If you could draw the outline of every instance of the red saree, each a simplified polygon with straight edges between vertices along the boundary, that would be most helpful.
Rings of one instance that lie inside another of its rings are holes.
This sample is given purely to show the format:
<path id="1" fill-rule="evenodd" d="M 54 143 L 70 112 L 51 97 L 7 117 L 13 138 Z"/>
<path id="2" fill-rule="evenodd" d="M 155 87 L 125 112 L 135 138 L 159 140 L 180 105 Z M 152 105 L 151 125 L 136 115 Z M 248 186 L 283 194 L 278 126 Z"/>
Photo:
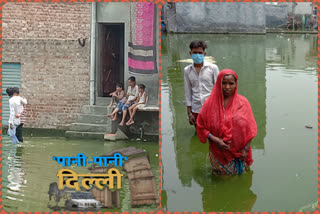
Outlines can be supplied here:
<path id="1" fill-rule="evenodd" d="M 220 71 L 216 83 L 209 98 L 205 102 L 198 116 L 197 123 L 197 135 L 202 143 L 206 143 L 209 133 L 213 134 L 216 137 L 221 138 L 225 141 L 231 141 L 230 148 L 231 149 L 223 151 L 218 148 L 215 144 L 210 142 L 209 150 L 212 154 L 221 164 L 226 165 L 231 161 L 241 156 L 241 151 L 246 145 L 249 142 L 257 135 L 257 126 L 252 111 L 251 107 L 247 99 L 237 93 L 238 84 L 233 95 L 228 102 L 225 109 L 223 108 L 224 98 L 222 90 L 222 80 L 225 75 L 232 74 L 238 81 L 238 77 L 234 71 L 227 69 Z M 249 149 L 248 155 L 245 161 L 249 166 L 253 163 L 251 147 Z"/>

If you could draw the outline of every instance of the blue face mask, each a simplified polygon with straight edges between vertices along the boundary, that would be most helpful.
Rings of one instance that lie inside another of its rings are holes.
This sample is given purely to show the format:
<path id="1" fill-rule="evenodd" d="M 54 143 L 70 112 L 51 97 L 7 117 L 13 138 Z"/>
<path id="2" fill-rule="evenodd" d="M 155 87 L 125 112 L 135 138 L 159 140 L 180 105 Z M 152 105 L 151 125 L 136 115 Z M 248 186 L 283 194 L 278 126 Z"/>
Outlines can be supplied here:
<path id="1" fill-rule="evenodd" d="M 202 54 L 192 54 L 192 60 L 193 60 L 195 64 L 201 64 L 204 60 L 204 55 Z"/>

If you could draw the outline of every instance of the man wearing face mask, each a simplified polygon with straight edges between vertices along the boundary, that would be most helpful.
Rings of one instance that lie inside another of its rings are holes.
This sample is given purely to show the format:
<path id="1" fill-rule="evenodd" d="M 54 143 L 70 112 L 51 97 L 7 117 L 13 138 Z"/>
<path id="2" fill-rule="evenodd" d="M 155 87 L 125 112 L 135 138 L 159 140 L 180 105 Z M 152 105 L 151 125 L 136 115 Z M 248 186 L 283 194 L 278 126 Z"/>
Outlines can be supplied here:
<path id="1" fill-rule="evenodd" d="M 206 54 L 205 49 L 207 48 L 207 44 L 203 41 L 196 40 L 190 43 L 190 54 L 194 63 L 184 68 L 184 76 L 185 98 L 185 103 L 187 107 L 187 112 L 189 120 L 190 125 L 196 126 L 197 117 L 205 100 L 209 97 L 217 78 L 219 72 L 219 68 L 214 64 L 204 61 L 204 57 Z"/>

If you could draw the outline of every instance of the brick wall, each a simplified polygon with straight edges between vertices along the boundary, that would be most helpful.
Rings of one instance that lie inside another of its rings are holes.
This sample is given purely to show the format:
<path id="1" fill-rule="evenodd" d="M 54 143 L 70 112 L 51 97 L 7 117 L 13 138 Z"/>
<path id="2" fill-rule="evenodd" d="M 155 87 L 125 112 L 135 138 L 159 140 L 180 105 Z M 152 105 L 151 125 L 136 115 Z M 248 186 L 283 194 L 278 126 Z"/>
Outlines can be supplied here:
<path id="1" fill-rule="evenodd" d="M 3 62 L 12 62 L 21 63 L 21 94 L 28 99 L 28 110 L 26 116 L 26 127 L 39 128 L 55 128 L 60 125 L 70 124 L 75 121 L 76 113 L 80 113 L 80 106 L 89 104 L 89 82 L 90 42 L 88 39 L 84 47 L 80 46 L 78 42 L 78 38 L 90 36 L 90 4 L 78 3 L 7 3 L 3 10 Z"/>
<path id="2" fill-rule="evenodd" d="M 26 39 L 34 38 L 77 39 L 81 37 L 89 38 L 90 34 L 91 5 L 87 3 L 6 3 L 3 9 L 3 38 L 28 38 Z"/>

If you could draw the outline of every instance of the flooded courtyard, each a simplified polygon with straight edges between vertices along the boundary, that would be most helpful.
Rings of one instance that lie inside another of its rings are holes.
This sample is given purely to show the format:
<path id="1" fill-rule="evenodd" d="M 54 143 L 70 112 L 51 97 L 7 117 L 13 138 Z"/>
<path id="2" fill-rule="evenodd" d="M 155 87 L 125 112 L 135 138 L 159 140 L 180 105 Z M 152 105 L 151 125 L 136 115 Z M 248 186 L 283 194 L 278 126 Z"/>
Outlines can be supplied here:
<path id="1" fill-rule="evenodd" d="M 317 34 L 300 34 L 292 35 L 278 34 L 256 35 L 245 35 L 171 34 L 162 36 L 162 165 L 162 205 L 165 210 L 173 211 L 314 211 L 317 199 Z M 187 117 L 187 110 L 183 103 L 184 99 L 183 68 L 189 64 L 176 61 L 190 59 L 188 47 L 191 41 L 196 39 L 204 40 L 208 43 L 207 56 L 213 56 L 220 70 L 227 68 L 233 69 L 239 75 L 239 88 L 238 93 L 245 96 L 250 102 L 258 127 L 258 133 L 252 144 L 254 162 L 249 172 L 243 175 L 222 178 L 212 175 L 208 155 L 209 148 L 208 144 L 201 144 L 196 135 L 194 127 L 189 125 Z"/>
<path id="2" fill-rule="evenodd" d="M 57 204 L 54 200 L 49 201 L 49 184 L 53 182 L 58 182 L 57 171 L 62 168 L 69 168 L 78 173 L 90 173 L 88 169 L 89 166 L 83 167 L 72 166 L 68 167 L 63 167 L 55 161 L 51 160 L 53 156 L 75 156 L 79 153 L 82 153 L 90 159 L 110 152 L 116 149 L 133 146 L 139 149 L 145 149 L 149 154 L 151 167 L 156 180 L 156 184 L 159 184 L 158 168 L 159 164 L 158 153 L 158 142 L 125 141 L 109 142 L 90 140 L 68 140 L 64 138 L 46 137 L 48 138 L 33 137 L 25 138 L 25 142 L 18 145 L 12 145 L 10 139 L 4 135 L 2 152 L 3 160 L 3 204 L 6 211 L 16 212 L 19 211 L 67 211 L 64 206 L 64 199 Z M 143 206 L 132 208 L 130 204 L 129 184 L 128 179 L 122 178 L 122 188 L 120 191 L 120 209 L 101 209 L 101 211 L 152 211 L 156 209 L 157 205 L 147 206 Z"/>

